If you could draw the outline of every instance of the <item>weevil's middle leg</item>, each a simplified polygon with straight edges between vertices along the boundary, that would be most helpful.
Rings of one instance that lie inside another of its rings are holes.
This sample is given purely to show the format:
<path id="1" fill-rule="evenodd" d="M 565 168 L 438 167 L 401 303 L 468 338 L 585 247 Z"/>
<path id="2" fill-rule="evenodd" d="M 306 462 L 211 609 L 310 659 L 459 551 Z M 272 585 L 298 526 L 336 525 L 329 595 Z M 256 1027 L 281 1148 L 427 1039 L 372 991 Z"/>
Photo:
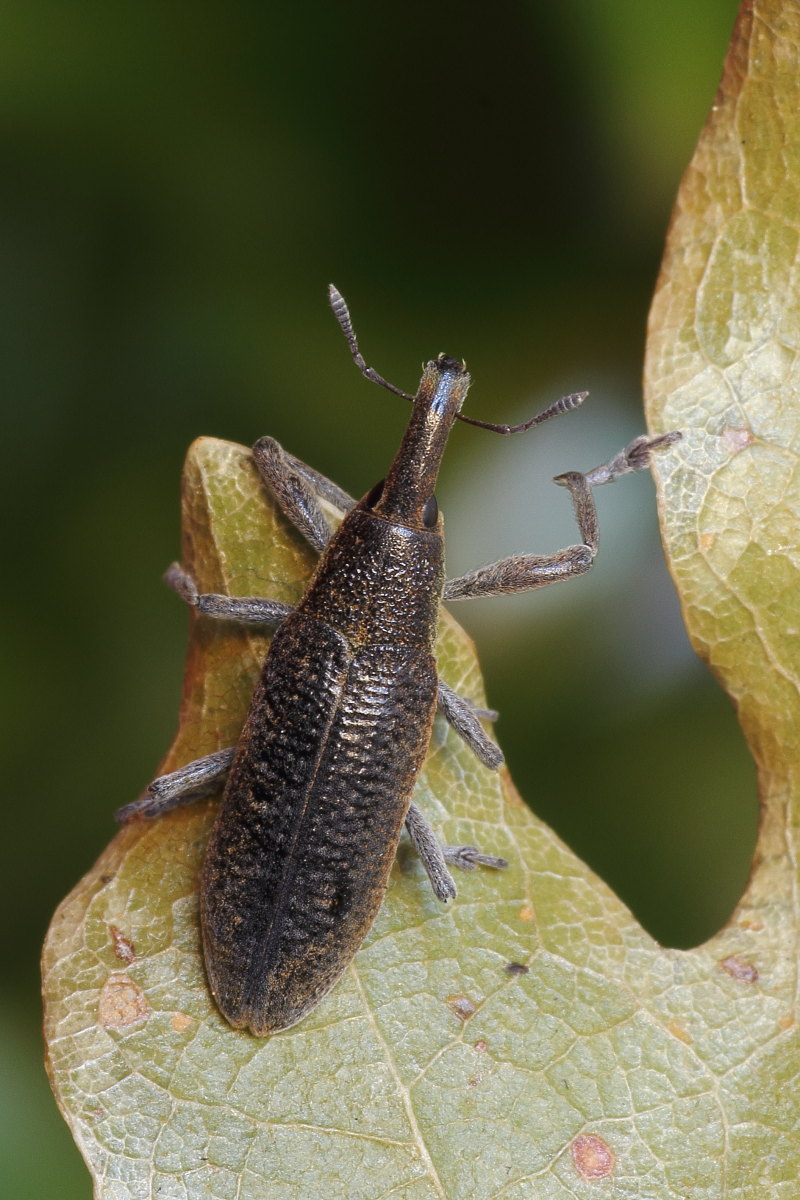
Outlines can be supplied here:
<path id="1" fill-rule="evenodd" d="M 479 568 L 446 583 L 443 598 L 449 600 L 513 593 L 531 590 L 584 573 L 591 567 L 597 552 L 599 540 L 597 515 L 591 488 L 609 482 L 648 465 L 652 452 L 676 441 L 681 435 L 675 431 L 652 439 L 643 436 L 636 439 L 610 460 L 587 473 L 569 472 L 556 477 L 555 482 L 568 488 L 571 494 L 582 544 L 569 547 L 550 556 L 522 555 L 509 557 Z"/>
<path id="2" fill-rule="evenodd" d="M 292 606 L 260 597 L 233 597 L 212 593 L 199 594 L 193 578 L 177 563 L 173 563 L 164 575 L 165 582 L 191 606 L 196 607 L 198 612 L 214 618 L 232 620 L 240 623 L 270 625 L 280 623 L 292 610 Z M 481 762 L 494 770 L 504 762 L 502 751 L 487 735 L 480 724 L 480 717 L 496 718 L 497 714 L 490 710 L 476 709 L 471 702 L 460 696 L 440 679 L 438 689 L 438 705 L 443 714 L 454 729 L 471 747 Z"/>
<path id="3" fill-rule="evenodd" d="M 244 624 L 267 625 L 277 625 L 294 610 L 292 605 L 258 596 L 235 597 L 214 593 L 199 593 L 194 579 L 177 563 L 173 563 L 164 574 L 164 582 L 188 604 L 202 614 L 213 618 L 233 621 Z"/>
<path id="4" fill-rule="evenodd" d="M 440 679 L 438 685 L 438 704 L 441 711 L 454 730 L 465 740 L 482 763 L 492 769 L 497 769 L 504 761 L 503 753 L 486 733 L 480 723 L 479 717 L 484 716 L 493 719 L 498 715 L 490 710 L 478 710 L 469 701 L 462 697 Z"/>

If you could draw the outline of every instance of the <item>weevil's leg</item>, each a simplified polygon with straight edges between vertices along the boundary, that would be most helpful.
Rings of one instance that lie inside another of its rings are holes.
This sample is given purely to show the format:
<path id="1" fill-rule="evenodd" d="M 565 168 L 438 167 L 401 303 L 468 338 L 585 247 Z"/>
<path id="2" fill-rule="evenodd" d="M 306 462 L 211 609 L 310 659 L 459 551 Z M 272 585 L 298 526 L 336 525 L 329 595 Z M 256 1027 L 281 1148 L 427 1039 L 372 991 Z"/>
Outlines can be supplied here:
<path id="1" fill-rule="evenodd" d="M 209 754 L 178 769 L 153 780 L 143 796 L 116 811 L 114 819 L 123 824 L 135 819 L 154 819 L 173 809 L 193 802 L 218 790 L 228 774 L 234 755 L 234 747 Z"/>
<path id="2" fill-rule="evenodd" d="M 332 532 L 328 521 L 319 503 L 318 494 L 345 510 L 353 505 L 354 501 L 334 484 L 286 453 L 274 438 L 264 437 L 255 443 L 252 453 L 257 469 L 274 496 L 282 511 L 317 551 L 321 553 L 326 548 Z"/>
<path id="3" fill-rule="evenodd" d="M 680 431 L 672 431 L 651 438 L 646 435 L 641 435 L 635 439 L 610 460 L 586 473 L 585 477 L 590 486 L 597 486 L 610 482 L 626 474 L 643 469 L 649 466 L 652 454 L 673 444 L 681 439 L 682 435 Z M 554 481 L 562 482 L 567 476 L 557 476 Z"/>
<path id="4" fill-rule="evenodd" d="M 285 456 L 293 468 L 311 484 L 317 494 L 344 513 L 354 507 L 357 501 L 334 482 L 299 459 L 288 452 L 284 451 Z"/>
<path id="5" fill-rule="evenodd" d="M 468 744 L 482 763 L 491 769 L 497 769 L 504 761 L 503 753 L 485 732 L 479 721 L 479 716 L 488 716 L 491 720 L 498 715 L 490 710 L 478 709 L 458 694 L 440 679 L 438 685 L 438 702 L 440 710 L 453 728 Z"/>
<path id="6" fill-rule="evenodd" d="M 570 491 L 582 542 L 548 556 L 527 555 L 513 556 L 477 569 L 445 583 L 444 600 L 452 600 L 533 590 L 583 573 L 591 567 L 598 548 L 598 527 L 592 487 L 611 482 L 623 475 L 643 468 L 648 464 L 652 452 L 672 443 L 681 436 L 674 432 L 651 439 L 644 436 L 637 438 L 608 462 L 587 473 L 569 472 L 556 477 L 555 481 Z"/>
<path id="7" fill-rule="evenodd" d="M 442 846 L 418 807 L 412 801 L 406 819 L 406 827 L 431 883 L 434 893 L 439 901 L 446 902 L 457 895 L 456 885 L 448 868 L 448 863 L 466 870 L 473 870 L 478 864 L 501 870 L 508 866 L 508 861 L 502 858 L 483 854 L 474 846 Z"/>
<path id="8" fill-rule="evenodd" d="M 443 845 L 441 848 L 446 862 L 465 870 L 473 870 L 477 865 L 499 870 L 506 869 L 509 865 L 508 860 L 503 857 L 485 854 L 477 847 L 469 845 Z"/>
<path id="9" fill-rule="evenodd" d="M 293 611 L 293 606 L 263 597 L 230 597 L 222 594 L 208 593 L 200 594 L 192 577 L 177 563 L 173 563 L 164 574 L 164 582 L 188 604 L 204 615 L 219 619 L 229 620 L 244 624 L 276 625 Z"/>
<path id="10" fill-rule="evenodd" d="M 446 903 L 456 897 L 457 893 L 455 882 L 447 866 L 443 849 L 431 828 L 416 805 L 412 801 L 407 814 L 405 824 L 415 849 L 421 860 L 430 881 L 434 894 L 439 901 Z"/>
<path id="11" fill-rule="evenodd" d="M 521 555 L 505 558 L 476 569 L 445 584 L 443 599 L 449 601 L 484 596 L 515 593 L 534 589 L 584 573 L 591 567 L 597 550 L 597 536 L 595 512 L 590 487 L 585 481 L 585 477 L 576 473 L 575 479 L 563 480 L 571 492 L 584 544 L 574 545 L 548 556 Z"/>

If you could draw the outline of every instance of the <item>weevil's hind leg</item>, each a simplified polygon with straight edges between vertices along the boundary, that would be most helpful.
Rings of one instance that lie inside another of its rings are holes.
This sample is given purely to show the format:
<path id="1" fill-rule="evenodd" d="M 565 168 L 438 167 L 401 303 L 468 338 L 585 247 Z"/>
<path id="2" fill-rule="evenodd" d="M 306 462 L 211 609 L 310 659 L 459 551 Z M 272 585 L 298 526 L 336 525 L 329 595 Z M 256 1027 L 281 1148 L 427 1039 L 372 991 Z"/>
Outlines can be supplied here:
<path id="1" fill-rule="evenodd" d="M 198 612 L 216 619 L 230 620 L 242 624 L 265 625 L 277 625 L 294 610 L 292 605 L 262 597 L 231 597 L 223 594 L 209 593 L 199 593 L 193 578 L 177 563 L 173 563 L 164 574 L 164 582 L 190 606 L 197 608 Z"/>
<path id="2" fill-rule="evenodd" d="M 320 554 L 326 548 L 332 533 L 328 520 L 319 502 L 319 495 L 346 512 L 356 502 L 329 480 L 284 451 L 275 438 L 263 437 L 256 442 L 252 450 L 253 458 L 260 475 L 271 491 L 284 514 Z"/>
<path id="3" fill-rule="evenodd" d="M 672 443 L 681 436 L 674 432 L 651 439 L 638 437 L 608 462 L 587 473 L 569 472 L 557 477 L 555 481 L 570 490 L 582 544 L 571 546 L 550 556 L 523 555 L 506 558 L 475 570 L 445 583 L 444 600 L 451 600 L 528 591 L 582 574 L 591 567 L 598 548 L 598 526 L 592 488 L 614 480 L 648 465 L 652 452 Z"/>
<path id="4" fill-rule="evenodd" d="M 218 790 L 223 783 L 230 769 L 235 752 L 234 747 L 209 754 L 178 769 L 153 780 L 143 796 L 117 810 L 114 818 L 122 825 L 134 819 L 154 819 L 175 808 L 189 804 Z"/>
<path id="5" fill-rule="evenodd" d="M 421 860 L 427 874 L 436 898 L 444 904 L 456 897 L 457 887 L 447 866 L 443 850 L 435 834 L 416 805 L 412 802 L 407 813 L 405 825 L 415 849 Z"/>
<path id="6" fill-rule="evenodd" d="M 480 723 L 479 717 L 494 719 L 498 715 L 491 710 L 478 709 L 469 701 L 461 696 L 440 679 L 438 685 L 438 703 L 440 710 L 454 730 L 463 738 L 483 764 L 492 769 L 497 769 L 504 761 L 503 753 L 486 733 Z"/>
<path id="7" fill-rule="evenodd" d="M 427 874 L 436 898 L 444 903 L 455 898 L 457 891 L 456 886 L 447 864 L 451 864 L 469 871 L 479 865 L 500 869 L 508 867 L 508 861 L 502 858 L 483 854 L 474 846 L 442 846 L 418 807 L 412 801 L 406 817 L 406 827 Z"/>
<path id="8" fill-rule="evenodd" d="M 506 869 L 509 865 L 508 860 L 502 857 L 484 853 L 477 847 L 470 845 L 442 845 L 441 849 L 446 862 L 463 870 L 472 870 L 479 866 L 500 870 Z"/>

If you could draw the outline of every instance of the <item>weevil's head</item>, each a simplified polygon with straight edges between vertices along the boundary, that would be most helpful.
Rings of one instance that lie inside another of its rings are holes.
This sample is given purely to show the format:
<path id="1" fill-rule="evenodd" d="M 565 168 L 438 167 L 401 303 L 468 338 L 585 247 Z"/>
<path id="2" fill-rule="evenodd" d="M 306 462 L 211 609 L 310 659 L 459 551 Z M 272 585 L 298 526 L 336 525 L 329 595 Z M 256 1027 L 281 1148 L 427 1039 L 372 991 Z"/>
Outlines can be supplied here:
<path id="1" fill-rule="evenodd" d="M 439 469 L 450 431 L 463 404 L 470 384 L 470 377 L 463 362 L 442 354 L 425 365 L 410 420 L 397 453 L 387 476 L 365 498 L 362 504 L 385 519 L 414 529 L 433 530 L 439 526 L 440 520 L 435 490 Z"/>

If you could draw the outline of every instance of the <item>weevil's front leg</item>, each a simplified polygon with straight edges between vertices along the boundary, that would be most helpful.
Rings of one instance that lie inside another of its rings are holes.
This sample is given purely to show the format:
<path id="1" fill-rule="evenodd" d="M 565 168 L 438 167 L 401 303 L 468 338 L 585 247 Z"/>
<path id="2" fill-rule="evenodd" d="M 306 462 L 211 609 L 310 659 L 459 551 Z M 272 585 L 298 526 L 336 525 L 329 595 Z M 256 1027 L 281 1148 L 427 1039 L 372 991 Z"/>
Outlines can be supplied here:
<path id="1" fill-rule="evenodd" d="M 209 593 L 199 593 L 194 580 L 178 563 L 173 563 L 164 574 L 164 582 L 188 604 L 204 615 L 214 618 L 234 621 L 243 624 L 276 625 L 293 611 L 292 605 L 262 597 L 231 597 L 223 594 Z"/>
<path id="2" fill-rule="evenodd" d="M 173 809 L 191 803 L 218 790 L 224 782 L 230 769 L 235 752 L 234 748 L 227 748 L 195 760 L 176 770 L 158 777 L 152 781 L 144 795 L 116 811 L 114 819 L 123 824 L 135 819 L 154 819 Z"/>
<path id="3" fill-rule="evenodd" d="M 254 445 L 252 453 L 256 467 L 284 513 L 319 553 L 325 549 L 331 536 L 331 529 L 317 498 L 321 497 L 345 513 L 357 502 L 329 479 L 287 452 L 273 438 L 263 437 Z M 277 624 L 292 610 L 292 606 L 260 597 L 233 597 L 212 593 L 199 594 L 194 580 L 177 564 L 172 564 L 164 576 L 165 582 L 188 603 L 204 615 L 249 624 Z"/>
<path id="4" fill-rule="evenodd" d="M 333 481 L 304 462 L 288 452 L 284 451 L 285 456 L 292 468 L 310 484 L 317 494 L 344 513 L 348 512 L 355 505 L 357 501 Z"/>
<path id="5" fill-rule="evenodd" d="M 590 486 L 583 475 L 576 473 L 560 479 L 570 490 L 583 543 L 571 546 L 548 556 L 530 555 L 511 556 L 476 569 L 445 584 L 443 600 L 448 601 L 484 596 L 516 593 L 534 589 L 584 573 L 592 566 L 598 545 L 596 514 Z"/>
<path id="6" fill-rule="evenodd" d="M 456 692 L 440 679 L 438 685 L 438 704 L 441 711 L 454 730 L 465 740 L 482 763 L 492 769 L 497 769 L 504 761 L 503 753 L 486 733 L 480 723 L 479 717 L 496 718 L 497 714 L 491 710 L 477 709 L 471 702 L 460 696 Z"/>
<path id="7" fill-rule="evenodd" d="M 252 455 L 256 466 L 284 514 L 320 554 L 326 547 L 331 536 L 331 528 L 319 501 L 319 495 L 346 513 L 355 504 L 354 500 L 334 483 L 285 451 L 276 440 L 270 437 L 263 437 L 253 445 Z"/>
<path id="8" fill-rule="evenodd" d="M 436 898 L 444 903 L 455 898 L 457 891 L 455 883 L 447 865 L 448 863 L 469 871 L 479 865 L 500 869 L 508 867 L 508 861 L 502 858 L 483 854 L 474 846 L 442 846 L 418 807 L 412 801 L 406 819 L 406 827 L 427 874 Z"/>
<path id="9" fill-rule="evenodd" d="M 609 461 L 587 473 L 569 472 L 556 477 L 555 481 L 570 491 L 582 542 L 549 556 L 523 555 L 506 558 L 475 570 L 445 583 L 444 600 L 451 600 L 528 591 L 582 574 L 591 567 L 598 548 L 598 523 L 592 488 L 614 480 L 648 465 L 652 452 L 676 441 L 681 435 L 675 431 L 652 439 L 643 436 L 636 439 Z"/>

